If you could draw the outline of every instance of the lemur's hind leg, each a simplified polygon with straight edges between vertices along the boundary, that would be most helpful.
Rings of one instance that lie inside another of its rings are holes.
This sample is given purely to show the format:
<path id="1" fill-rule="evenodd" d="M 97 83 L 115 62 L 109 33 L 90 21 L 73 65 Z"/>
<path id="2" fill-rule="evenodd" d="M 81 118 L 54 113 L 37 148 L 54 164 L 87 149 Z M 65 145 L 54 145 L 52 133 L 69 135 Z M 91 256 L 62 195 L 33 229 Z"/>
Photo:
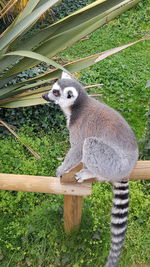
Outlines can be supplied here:
<path id="1" fill-rule="evenodd" d="M 130 170 L 128 161 L 129 162 L 127 157 L 123 157 L 121 152 L 118 147 L 116 150 L 114 147 L 110 146 L 102 141 L 98 138 L 94 137 L 90 137 L 85 139 L 83 147 L 83 154 L 82 161 L 85 167 L 85 168 L 76 174 L 76 179 L 78 182 L 95 177 L 100 181 L 115 181 L 120 180 L 127 176 Z"/>

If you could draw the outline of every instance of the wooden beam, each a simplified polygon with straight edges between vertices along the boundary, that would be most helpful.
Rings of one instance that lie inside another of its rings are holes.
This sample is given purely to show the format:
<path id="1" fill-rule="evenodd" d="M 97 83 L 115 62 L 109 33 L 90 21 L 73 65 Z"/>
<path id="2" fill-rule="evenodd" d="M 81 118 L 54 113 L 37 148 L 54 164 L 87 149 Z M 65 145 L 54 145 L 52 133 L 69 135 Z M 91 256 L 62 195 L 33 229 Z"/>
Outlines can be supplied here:
<path id="1" fill-rule="evenodd" d="M 88 183 L 78 184 L 77 183 L 73 184 L 61 184 L 60 182 L 60 178 L 52 177 L 40 176 L 22 175 L 8 174 L 0 173 L 0 190 L 4 190 L 25 191 L 30 192 L 48 193 L 59 194 L 76 196 L 86 196 L 91 195 L 92 187 L 92 185 Z"/>
<path id="2" fill-rule="evenodd" d="M 135 167 L 131 173 L 129 177 L 129 180 L 150 180 L 150 160 L 147 160 L 143 161 L 138 161 Z M 68 183 L 74 183 L 75 181 L 75 176 L 76 172 L 77 172 L 83 168 L 83 163 L 81 162 L 67 173 L 63 174 L 62 178 L 61 179 L 61 183 L 65 184 Z M 89 182 L 94 182 L 98 181 L 94 178 L 87 180 L 86 183 Z"/>
<path id="3" fill-rule="evenodd" d="M 138 161 L 135 167 L 131 173 L 129 179 L 130 180 L 150 180 L 150 160 L 147 160 L 143 161 Z"/>
<path id="4" fill-rule="evenodd" d="M 64 174 L 62 178 L 61 179 L 54 177 L 40 176 L 22 175 L 8 174 L 0 173 L 0 189 L 5 190 L 25 191 L 30 192 L 52 193 L 56 194 L 71 195 L 86 196 L 91 195 L 91 185 L 89 182 L 85 182 L 80 184 L 76 183 L 74 177 L 76 172 L 80 170 L 83 166 L 81 162 L 79 165 L 74 168 L 68 173 Z M 148 161 L 138 161 L 129 178 L 129 180 L 150 180 L 150 161 L 146 160 Z M 91 179 L 90 182 L 95 181 L 95 179 Z"/>

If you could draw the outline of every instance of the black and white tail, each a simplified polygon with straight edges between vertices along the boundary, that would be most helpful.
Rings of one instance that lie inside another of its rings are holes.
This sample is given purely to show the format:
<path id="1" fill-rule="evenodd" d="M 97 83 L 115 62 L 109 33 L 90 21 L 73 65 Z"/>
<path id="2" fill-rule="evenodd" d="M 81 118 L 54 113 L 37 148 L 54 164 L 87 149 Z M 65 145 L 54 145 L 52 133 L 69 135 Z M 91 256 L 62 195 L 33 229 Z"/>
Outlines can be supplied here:
<path id="1" fill-rule="evenodd" d="M 128 181 L 121 181 L 123 182 L 119 182 L 113 183 L 113 190 L 114 194 L 112 211 L 111 226 L 111 243 L 109 256 L 106 264 L 105 267 L 117 267 L 118 265 L 119 256 L 120 256 L 125 236 L 127 225 L 128 208 L 129 198 L 129 188 Z"/>

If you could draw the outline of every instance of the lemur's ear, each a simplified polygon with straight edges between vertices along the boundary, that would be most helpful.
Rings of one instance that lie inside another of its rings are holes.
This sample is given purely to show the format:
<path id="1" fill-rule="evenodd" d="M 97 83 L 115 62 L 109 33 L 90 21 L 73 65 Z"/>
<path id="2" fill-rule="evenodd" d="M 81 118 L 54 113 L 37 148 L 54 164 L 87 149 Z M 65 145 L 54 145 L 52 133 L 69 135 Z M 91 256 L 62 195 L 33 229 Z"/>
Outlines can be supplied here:
<path id="1" fill-rule="evenodd" d="M 69 99 L 73 98 L 74 100 L 78 97 L 78 93 L 76 89 L 73 87 L 68 87 L 64 88 L 64 89 L 63 93 L 65 97 Z"/>
<path id="2" fill-rule="evenodd" d="M 67 93 L 67 98 L 70 98 L 74 96 L 72 91 L 70 89 Z"/>
<path id="3" fill-rule="evenodd" d="M 62 74 L 61 78 L 64 79 L 72 79 L 70 75 L 67 73 L 63 71 Z"/>

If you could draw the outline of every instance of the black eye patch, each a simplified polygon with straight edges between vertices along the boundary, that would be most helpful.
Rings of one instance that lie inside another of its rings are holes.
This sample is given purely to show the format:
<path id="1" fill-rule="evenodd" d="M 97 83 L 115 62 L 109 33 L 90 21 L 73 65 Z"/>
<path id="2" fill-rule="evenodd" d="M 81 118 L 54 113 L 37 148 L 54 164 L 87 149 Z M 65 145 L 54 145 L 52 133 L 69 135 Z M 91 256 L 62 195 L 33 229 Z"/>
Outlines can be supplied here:
<path id="1" fill-rule="evenodd" d="M 60 96 L 60 91 L 55 89 L 54 88 L 53 93 L 56 97 L 59 96 Z"/>
<path id="2" fill-rule="evenodd" d="M 67 98 L 71 98 L 73 96 L 73 92 L 72 91 L 68 91 L 67 96 Z"/>

